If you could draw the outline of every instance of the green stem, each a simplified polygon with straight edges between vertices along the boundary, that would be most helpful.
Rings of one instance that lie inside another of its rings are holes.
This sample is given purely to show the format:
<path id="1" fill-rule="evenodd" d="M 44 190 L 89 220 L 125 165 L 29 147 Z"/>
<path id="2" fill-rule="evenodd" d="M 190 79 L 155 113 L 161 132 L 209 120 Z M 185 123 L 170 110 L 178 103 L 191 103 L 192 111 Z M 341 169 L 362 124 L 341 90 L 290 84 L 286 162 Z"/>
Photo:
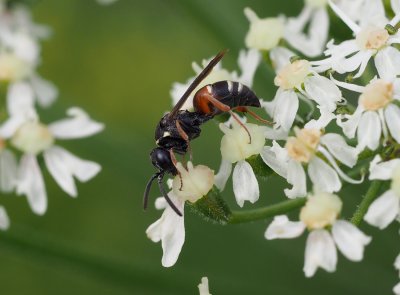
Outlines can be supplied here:
<path id="1" fill-rule="evenodd" d="M 368 190 L 361 202 L 357 208 L 350 221 L 355 225 L 358 226 L 361 222 L 368 209 L 370 205 L 376 198 L 377 197 L 382 184 L 382 182 L 380 181 L 376 180 L 372 181 Z"/>
<path id="2" fill-rule="evenodd" d="M 233 211 L 230 216 L 228 223 L 231 224 L 235 224 L 249 222 L 273 217 L 277 215 L 288 213 L 288 212 L 302 207 L 306 202 L 308 198 L 302 197 L 282 202 L 266 207 L 260 208 L 244 211 Z"/>

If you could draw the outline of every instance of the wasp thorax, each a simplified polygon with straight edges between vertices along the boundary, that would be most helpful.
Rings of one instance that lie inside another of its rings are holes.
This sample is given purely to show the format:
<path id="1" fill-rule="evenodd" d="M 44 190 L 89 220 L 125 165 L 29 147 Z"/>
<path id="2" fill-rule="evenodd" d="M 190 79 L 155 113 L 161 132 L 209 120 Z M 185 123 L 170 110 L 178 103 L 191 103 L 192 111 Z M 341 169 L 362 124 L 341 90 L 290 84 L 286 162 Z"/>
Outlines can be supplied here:
<path id="1" fill-rule="evenodd" d="M 325 7 L 327 5 L 328 1 L 326 0 L 307 0 L 305 1 L 306 5 L 317 8 Z"/>
<path id="2" fill-rule="evenodd" d="M 281 69 L 277 75 L 274 80 L 275 85 L 282 88 L 286 90 L 295 88 L 300 86 L 304 81 L 307 76 L 310 72 L 310 63 L 306 60 L 297 60 L 292 63 L 288 64 Z"/>
<path id="3" fill-rule="evenodd" d="M 333 194 L 320 192 L 310 196 L 309 197 L 305 206 L 301 210 L 300 215 L 300 219 L 310 230 L 317 229 L 321 229 L 325 227 L 333 224 L 336 220 L 338 216 L 341 211 L 342 206 L 342 202 L 338 196 Z"/>
<path id="4" fill-rule="evenodd" d="M 19 80 L 24 78 L 28 75 L 30 70 L 30 66 L 25 62 L 14 54 L 6 53 L 2 53 L 0 56 L 0 81 L 14 81 Z"/>
<path id="5" fill-rule="evenodd" d="M 372 49 L 377 50 L 381 48 L 386 45 L 387 41 L 389 38 L 389 34 L 387 30 L 385 29 L 380 28 L 376 27 L 368 27 L 358 33 L 356 37 L 356 41 L 358 45 L 361 49 Z"/>
<path id="6" fill-rule="evenodd" d="M 321 134 L 320 130 L 316 129 L 301 129 L 295 128 L 296 137 L 289 137 L 286 143 L 286 147 L 289 156 L 293 159 L 298 162 L 308 163 L 315 152 L 318 146 L 320 140 Z"/>
<path id="7" fill-rule="evenodd" d="M 400 165 L 398 165 L 393 171 L 392 177 L 391 188 L 400 198 Z"/>
<path id="8" fill-rule="evenodd" d="M 212 188 L 214 184 L 214 171 L 206 166 L 202 165 L 198 165 L 194 167 L 190 160 L 187 164 L 187 168 L 186 170 L 180 162 L 178 162 L 176 167 L 180 175 L 178 175 L 174 178 L 172 186 L 174 194 L 180 198 L 184 201 L 189 201 L 193 203 L 195 202 L 207 194 Z"/>
<path id="9" fill-rule="evenodd" d="M 52 146 L 54 142 L 54 138 L 47 126 L 39 122 L 33 121 L 24 124 L 18 129 L 12 138 L 12 144 L 17 148 L 26 153 L 37 154 L 43 151 Z"/>
<path id="10" fill-rule="evenodd" d="M 248 48 L 253 48 L 261 50 L 269 50 L 277 46 L 284 33 L 284 25 L 282 20 L 278 18 L 268 18 L 260 19 L 251 9 L 247 8 L 244 11 L 246 16 L 250 22 L 250 28 L 247 34 L 245 39 L 245 43 Z"/>
<path id="11" fill-rule="evenodd" d="M 364 109 L 374 111 L 385 107 L 392 101 L 393 95 L 393 84 L 385 81 L 381 79 L 379 79 L 372 82 L 366 86 L 363 92 L 360 97 L 360 102 Z"/>
<path id="12" fill-rule="evenodd" d="M 254 124 L 244 123 L 246 129 L 235 121 L 232 122 L 232 128 L 229 128 L 223 124 L 220 124 L 220 129 L 225 133 L 221 140 L 221 154 L 224 159 L 229 161 L 233 163 L 249 158 L 251 156 L 259 154 L 262 150 L 265 144 L 265 128 Z M 250 134 L 250 138 L 246 130 L 247 129 Z"/>

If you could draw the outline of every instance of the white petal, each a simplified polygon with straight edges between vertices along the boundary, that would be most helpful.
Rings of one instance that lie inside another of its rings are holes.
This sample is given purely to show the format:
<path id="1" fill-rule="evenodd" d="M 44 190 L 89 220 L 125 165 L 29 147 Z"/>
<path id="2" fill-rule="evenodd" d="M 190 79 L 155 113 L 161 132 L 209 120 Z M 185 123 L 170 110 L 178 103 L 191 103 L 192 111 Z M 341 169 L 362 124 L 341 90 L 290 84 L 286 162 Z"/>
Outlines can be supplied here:
<path id="1" fill-rule="evenodd" d="M 328 2 L 333 11 L 337 14 L 348 27 L 352 30 L 354 34 L 356 34 L 360 31 L 360 27 L 343 11 L 337 6 L 334 4 L 332 0 L 329 0 Z"/>
<path id="2" fill-rule="evenodd" d="M 208 279 L 207 277 L 203 277 L 201 280 L 201 282 L 198 286 L 199 290 L 199 295 L 212 295 L 209 292 L 209 286 Z"/>
<path id="3" fill-rule="evenodd" d="M 162 263 L 163 267 L 169 267 L 173 266 L 176 262 L 178 258 L 184 243 L 185 237 L 184 218 L 177 215 L 172 208 L 168 206 L 164 211 L 160 219 L 154 223 L 150 225 L 146 231 L 147 236 L 154 242 L 159 242 L 161 239 L 163 252 Z M 171 199 L 180 211 L 183 213 L 184 207 L 184 203 L 180 202 L 170 194 Z"/>
<path id="4" fill-rule="evenodd" d="M 233 189 L 236 200 L 239 206 L 243 208 L 244 202 L 247 200 L 254 204 L 259 198 L 259 193 L 260 195 L 258 183 L 251 165 L 244 160 L 240 160 L 236 165 L 233 172 Z"/>
<path id="5" fill-rule="evenodd" d="M 385 120 L 386 120 L 386 124 L 393 138 L 399 143 L 400 143 L 400 110 L 398 106 L 393 104 L 389 104 L 391 105 L 388 105 L 384 112 Z"/>
<path id="6" fill-rule="evenodd" d="M 392 190 L 388 190 L 374 201 L 370 206 L 365 216 L 364 215 L 364 220 L 370 224 L 379 228 L 382 229 L 386 228 L 397 216 L 399 214 L 400 198 Z"/>
<path id="7" fill-rule="evenodd" d="M 366 86 L 360 86 L 358 85 L 345 82 L 334 79 L 332 75 L 330 75 L 330 79 L 337 85 L 341 87 L 355 92 L 362 93 L 364 91 L 365 87 Z"/>
<path id="8" fill-rule="evenodd" d="M 362 114 L 359 124 L 357 132 L 358 144 L 357 148 L 361 151 L 366 147 L 374 151 L 378 146 L 382 131 L 379 116 L 376 112 L 372 111 L 367 111 Z"/>
<path id="9" fill-rule="evenodd" d="M 80 181 L 85 182 L 89 180 L 95 176 L 101 169 L 100 165 L 94 162 L 83 160 L 73 155 L 64 149 L 58 146 L 54 146 L 44 151 L 44 157 L 46 165 L 50 173 L 58 184 L 65 192 L 74 197 L 77 197 L 77 192 L 73 177 L 73 176 L 77 177 Z"/>
<path id="10" fill-rule="evenodd" d="M 398 0 L 391 0 L 391 4 L 392 10 L 396 13 L 394 14 L 399 14 L 400 12 L 400 1 Z"/>
<path id="11" fill-rule="evenodd" d="M 52 82 L 45 80 L 38 75 L 33 75 L 31 78 L 31 82 L 33 89 L 36 94 L 39 105 L 43 107 L 47 107 L 49 106 L 54 102 L 58 95 L 58 90 L 54 84 Z"/>
<path id="12" fill-rule="evenodd" d="M 325 108 L 321 107 L 318 107 L 320 111 L 320 116 L 317 120 L 313 119 L 306 123 L 304 126 L 305 129 L 319 129 L 317 130 L 323 129 L 334 119 L 336 118 L 336 115 L 330 111 Z"/>
<path id="13" fill-rule="evenodd" d="M 400 295 L 400 283 L 399 283 L 395 285 L 393 289 L 394 294 L 396 295 Z"/>
<path id="14" fill-rule="evenodd" d="M 225 187 L 226 183 L 229 178 L 232 171 L 232 163 L 229 161 L 222 159 L 222 161 L 218 172 L 215 176 L 214 183 L 217 188 L 221 191 L 223 191 Z"/>
<path id="15" fill-rule="evenodd" d="M 265 130 L 264 134 L 266 139 L 275 140 L 285 140 L 289 137 L 288 136 L 289 131 L 282 128 L 278 128 L 276 129 L 268 127 L 266 127 Z"/>
<path id="16" fill-rule="evenodd" d="M 374 59 L 375 66 L 381 79 L 390 80 L 396 78 L 396 76 L 400 74 L 400 52 L 396 49 L 390 46 L 386 47 L 386 48 L 379 50 Z"/>
<path id="17" fill-rule="evenodd" d="M 19 195 L 23 194 L 27 196 L 28 202 L 33 212 L 38 215 L 42 215 L 46 212 L 47 206 L 47 197 L 43 177 L 36 159 L 35 155 L 24 154 L 21 159 L 18 172 L 18 178 L 16 190 Z"/>
<path id="18" fill-rule="evenodd" d="M 378 155 L 377 154 L 371 162 L 369 169 L 369 179 L 372 180 L 374 179 L 387 180 L 391 179 L 393 174 L 394 169 L 399 165 L 400 165 L 400 159 L 393 159 L 388 161 L 382 162 L 382 158 Z"/>
<path id="19" fill-rule="evenodd" d="M 339 191 L 341 187 L 341 183 L 337 173 L 334 169 L 322 160 L 315 155 L 311 160 L 308 167 L 308 173 L 312 182 L 317 190 L 326 192 L 330 193 Z"/>
<path id="20" fill-rule="evenodd" d="M 87 137 L 96 134 L 104 129 L 104 124 L 91 120 L 87 113 L 85 113 L 82 109 L 74 107 L 67 110 L 67 114 L 72 117 L 70 118 L 61 120 L 53 123 L 49 125 L 49 129 L 56 138 L 61 139 L 73 139 Z"/>
<path id="21" fill-rule="evenodd" d="M 7 98 L 7 105 L 8 113 L 12 116 L 24 114 L 28 110 L 34 109 L 34 94 L 31 86 L 26 82 L 18 82 L 10 85 L 8 89 Z"/>
<path id="22" fill-rule="evenodd" d="M 371 237 L 367 236 L 355 226 L 351 223 L 347 221 L 342 220 L 338 220 L 333 224 L 332 231 L 332 235 L 335 242 L 339 249 L 343 254 L 347 258 L 352 261 L 361 261 L 363 257 L 364 247 L 371 242 Z"/>
<path id="23" fill-rule="evenodd" d="M 4 207 L 2 206 L 0 206 L 0 229 L 2 230 L 6 230 L 8 229 L 10 225 L 10 221 L 7 213 Z"/>
<path id="24" fill-rule="evenodd" d="M 323 107 L 328 111 L 333 112 L 336 108 L 336 103 L 342 99 L 342 94 L 338 87 L 328 78 L 317 75 L 309 77 L 304 83 L 305 90 L 308 96 L 313 100 L 319 105 Z"/>
<path id="25" fill-rule="evenodd" d="M 304 170 L 301 164 L 295 161 L 291 160 L 290 160 L 288 164 L 287 175 L 287 179 L 288 183 L 292 184 L 294 186 L 290 189 L 285 189 L 284 191 L 285 195 L 289 198 L 303 197 L 306 196 L 307 191 L 306 186 L 306 175 Z"/>
<path id="26" fill-rule="evenodd" d="M 276 153 L 277 148 L 275 148 L 275 149 L 271 147 L 265 146 L 261 152 L 260 154 L 264 162 L 273 170 L 278 174 L 284 178 L 286 178 L 287 177 L 288 161 L 287 157 L 281 158 L 283 157 L 279 157 Z M 282 148 L 274 141 L 274 146 L 278 145 L 281 150 L 285 150 L 286 149 Z"/>
<path id="27" fill-rule="evenodd" d="M 275 96 L 276 102 L 273 118 L 275 123 L 275 128 L 281 127 L 285 130 L 290 130 L 294 121 L 299 105 L 298 97 L 295 92 L 290 90 L 291 91 L 278 91 L 276 98 Z"/>
<path id="28" fill-rule="evenodd" d="M 322 136 L 321 139 L 321 143 L 326 146 L 330 153 L 337 159 L 342 163 L 349 167 L 353 167 L 356 163 L 358 158 L 358 154 L 357 149 L 352 147 L 347 144 L 343 137 L 338 134 L 330 133 Z"/>
<path id="29" fill-rule="evenodd" d="M 10 151 L 6 149 L 1 152 L 0 153 L 0 189 L 2 192 L 9 193 L 14 190 L 16 184 L 17 176 L 17 161 L 15 155 Z"/>
<path id="30" fill-rule="evenodd" d="M 286 215 L 278 215 L 280 216 L 275 216 L 273 221 L 268 227 L 265 233 L 265 237 L 267 240 L 278 239 L 285 239 L 294 238 L 300 236 L 304 231 L 306 227 L 303 222 L 291 222 Z"/>
<path id="31" fill-rule="evenodd" d="M 261 60 L 261 56 L 260 52 L 256 49 L 250 49 L 246 51 L 244 50 L 240 50 L 239 56 L 238 63 L 241 70 L 241 75 L 238 79 L 238 81 L 245 85 L 249 86 L 247 87 L 252 87 L 254 75 L 259 64 Z"/>
<path id="32" fill-rule="evenodd" d="M 273 48 L 270 52 L 270 57 L 274 68 L 276 72 L 279 72 L 281 68 L 285 66 L 290 63 L 290 59 L 291 57 L 296 55 L 295 53 L 284 47 L 278 47 L 280 46 Z"/>
<path id="33" fill-rule="evenodd" d="M 338 116 L 337 118 L 337 122 L 338 126 L 342 127 L 343 131 L 344 134 L 349 138 L 354 138 L 356 131 L 359 126 L 359 125 L 363 111 L 362 107 L 358 106 L 356 110 L 353 114 L 354 115 L 346 116 Z M 347 120 L 343 122 L 343 118 L 346 118 Z"/>
<path id="34" fill-rule="evenodd" d="M 330 234 L 325 230 L 313 230 L 309 235 L 306 242 L 305 259 L 304 270 L 306 277 L 310 277 L 314 275 L 318 267 L 322 268 L 329 272 L 333 272 L 336 270 L 337 256 L 336 248 L 333 240 Z"/>

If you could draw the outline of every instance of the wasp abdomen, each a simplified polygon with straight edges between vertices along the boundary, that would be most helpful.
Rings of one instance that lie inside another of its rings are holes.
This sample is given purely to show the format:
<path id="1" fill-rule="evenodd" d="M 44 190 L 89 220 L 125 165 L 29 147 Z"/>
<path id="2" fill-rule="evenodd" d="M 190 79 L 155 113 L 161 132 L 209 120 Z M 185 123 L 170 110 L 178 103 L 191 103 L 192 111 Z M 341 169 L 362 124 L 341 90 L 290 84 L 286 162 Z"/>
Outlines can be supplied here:
<path id="1" fill-rule="evenodd" d="M 202 88 L 195 94 L 193 102 L 195 110 L 202 113 L 216 115 L 224 111 L 217 108 L 208 98 L 209 95 L 232 109 L 242 106 L 260 107 L 260 103 L 258 98 L 255 93 L 246 86 L 238 82 L 228 81 L 220 81 L 213 84 L 210 84 Z"/>

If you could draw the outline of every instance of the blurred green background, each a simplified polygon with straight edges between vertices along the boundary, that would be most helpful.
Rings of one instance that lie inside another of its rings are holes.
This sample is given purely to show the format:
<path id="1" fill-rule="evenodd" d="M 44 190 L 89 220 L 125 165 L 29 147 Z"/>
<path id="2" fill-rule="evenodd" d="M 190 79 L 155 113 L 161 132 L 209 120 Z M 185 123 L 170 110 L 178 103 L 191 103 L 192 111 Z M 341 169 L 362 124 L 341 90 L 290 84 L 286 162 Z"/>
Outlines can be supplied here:
<path id="1" fill-rule="evenodd" d="M 62 192 L 46 172 L 46 185 L 49 197 L 49 209 L 44 217 L 35 216 L 29 209 L 25 197 L 1 196 L 1 203 L 5 205 L 12 221 L 11 230 L 0 234 L 0 286 L 2 294 L 198 294 L 197 286 L 202 276 L 209 276 L 211 294 L 390 294 L 398 279 L 392 265 L 399 250 L 398 236 L 395 225 L 383 232 L 364 225 L 361 229 L 374 236 L 363 263 L 351 263 L 339 255 L 338 270 L 332 275 L 320 270 L 312 279 L 306 279 L 302 272 L 305 243 L 305 237 L 289 241 L 266 241 L 263 237 L 268 221 L 240 225 L 222 226 L 207 223 L 187 210 L 185 215 L 186 241 L 177 264 L 167 269 L 161 266 L 162 247 L 146 238 L 145 229 L 162 214 L 152 207 L 145 213 L 142 209 L 142 195 L 145 184 L 154 171 L 147 155 L 154 146 L 153 134 L 155 126 L 162 114 L 171 107 L 169 92 L 173 81 L 183 82 L 192 75 L 191 62 L 210 57 L 223 48 L 231 49 L 222 63 L 230 70 L 237 69 L 236 62 L 238 52 L 243 46 L 248 23 L 243 14 L 243 7 L 250 6 L 261 16 L 273 16 L 283 13 L 296 16 L 303 4 L 297 0 L 268 1 L 192 0 L 122 0 L 106 8 L 90 0 L 41 0 L 34 6 L 33 12 L 36 22 L 47 24 L 53 28 L 54 34 L 43 46 L 43 62 L 39 72 L 59 87 L 60 97 L 53 108 L 42 112 L 43 121 L 48 122 L 63 116 L 67 107 L 78 105 L 87 110 L 94 119 L 105 122 L 106 130 L 93 138 L 60 143 L 76 155 L 102 163 L 103 169 L 98 177 L 86 184 L 79 186 L 79 197 L 74 200 Z M 216 123 L 210 122 L 204 128 L 203 135 L 193 143 L 195 162 L 207 164 L 217 170 L 220 162 L 219 143 L 221 135 Z M 284 199 L 282 189 L 286 184 L 278 178 L 262 183 L 262 194 L 257 206 L 264 206 Z M 276 89 L 271 86 L 272 74 L 267 68 L 260 67 L 254 88 L 261 97 L 271 99 Z M 343 195 L 346 212 L 350 215 L 365 190 L 364 186 L 346 190 Z M 233 197 L 229 190 L 224 193 L 234 209 L 239 209 L 232 201 Z M 341 34 L 347 30 L 336 22 L 333 29 Z M 152 192 L 152 202 L 159 193 L 155 186 Z"/>

